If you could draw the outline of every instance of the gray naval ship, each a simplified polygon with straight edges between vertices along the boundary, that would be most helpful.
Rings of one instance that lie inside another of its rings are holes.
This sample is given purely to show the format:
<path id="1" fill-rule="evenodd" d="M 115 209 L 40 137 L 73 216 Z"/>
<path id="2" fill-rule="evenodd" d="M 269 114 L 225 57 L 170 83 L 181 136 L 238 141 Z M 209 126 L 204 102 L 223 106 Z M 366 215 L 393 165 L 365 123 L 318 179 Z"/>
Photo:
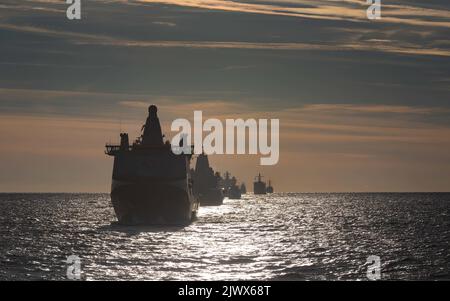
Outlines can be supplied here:
<path id="1" fill-rule="evenodd" d="M 219 178 L 215 175 L 214 171 L 210 166 L 207 154 L 202 153 L 197 157 L 195 169 L 193 172 L 194 186 L 194 193 L 199 199 L 201 206 L 218 206 L 223 204 L 224 197 L 221 190 L 219 186 Z"/>
<path id="2" fill-rule="evenodd" d="M 199 203 L 193 192 L 190 171 L 191 155 L 184 154 L 175 155 L 172 151 L 169 141 L 164 142 L 156 106 L 152 105 L 149 109 L 149 115 L 143 128 L 143 134 L 130 146 L 127 133 L 120 134 L 121 140 L 120 145 L 106 144 L 106 154 L 114 157 L 114 163 L 112 179 L 111 199 L 119 223 L 127 225 L 177 225 L 190 223 L 195 216 L 198 209 Z"/>
<path id="3" fill-rule="evenodd" d="M 270 179 L 268 182 L 268 185 L 266 189 L 266 193 L 274 193 L 274 189 L 272 185 Z"/>
<path id="4" fill-rule="evenodd" d="M 266 183 L 261 180 L 262 178 L 261 174 L 259 173 L 257 177 L 255 178 L 254 187 L 254 194 L 256 195 L 265 194 L 267 193 L 266 188 Z"/>
<path id="5" fill-rule="evenodd" d="M 240 187 L 241 194 L 246 194 L 247 192 L 247 191 L 245 183 L 242 183 Z"/>
<path id="6" fill-rule="evenodd" d="M 226 172 L 225 173 L 225 177 L 222 179 L 221 184 L 223 188 L 224 194 L 224 196 L 228 197 L 230 199 L 241 199 L 241 190 L 237 184 L 237 180 L 236 177 L 230 177 L 230 173 L 228 171 Z"/>

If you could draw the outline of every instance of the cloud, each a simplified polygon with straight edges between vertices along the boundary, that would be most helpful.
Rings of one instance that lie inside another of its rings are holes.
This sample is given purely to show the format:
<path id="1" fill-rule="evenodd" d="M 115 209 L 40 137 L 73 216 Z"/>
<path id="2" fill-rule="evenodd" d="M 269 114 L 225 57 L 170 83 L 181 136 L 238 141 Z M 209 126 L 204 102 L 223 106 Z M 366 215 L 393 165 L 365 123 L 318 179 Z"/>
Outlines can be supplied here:
<path id="1" fill-rule="evenodd" d="M 5 1 L 1 5 L 0 27 L 1 35 L 0 118 L 0 166 L 10 173 L 0 175 L 0 190 L 74 190 L 105 191 L 109 189 L 112 161 L 103 154 L 104 142 L 117 140 L 119 131 L 127 131 L 134 138 L 145 119 L 148 104 L 158 104 L 165 134 L 170 135 L 169 126 L 174 118 L 192 118 L 194 109 L 204 110 L 204 118 L 279 118 L 281 122 L 281 164 L 263 174 L 278 177 L 277 190 L 292 191 L 369 190 L 448 190 L 450 175 L 450 126 L 448 120 L 448 46 L 449 4 L 396 0 L 395 5 L 383 1 L 383 19 L 373 22 L 365 19 L 366 2 L 358 0 L 336 1 L 289 1 L 263 0 L 243 2 L 218 0 L 184 1 L 90 1 L 82 21 L 75 23 L 65 20 L 65 1 Z M 252 158 L 218 157 L 210 158 L 217 168 L 233 172 L 250 184 L 256 170 Z M 99 65 L 107 68 L 87 69 Z"/>
<path id="2" fill-rule="evenodd" d="M 220 11 L 243 12 L 267 15 L 278 15 L 290 17 L 322 19 L 324 23 L 317 23 L 317 30 L 322 29 L 330 24 L 338 24 L 332 27 L 334 32 L 349 33 L 340 38 L 330 37 L 325 40 L 311 39 L 286 39 L 291 41 L 274 42 L 258 41 L 251 37 L 242 38 L 238 32 L 227 35 L 226 40 L 202 39 L 197 40 L 192 37 L 184 37 L 183 33 L 187 30 L 185 21 L 180 27 L 174 22 L 165 20 L 160 18 L 150 23 L 159 26 L 177 28 L 176 36 L 169 39 L 149 38 L 149 34 L 134 38 L 125 38 L 107 30 L 99 34 L 94 27 L 78 27 L 72 28 L 63 24 L 57 27 L 49 28 L 47 24 L 13 24 L 4 20 L 0 25 L 0 29 L 65 39 L 74 44 L 81 45 L 95 45 L 117 47 L 127 47 L 217 49 L 268 50 L 289 51 L 311 51 L 334 52 L 338 51 L 355 52 L 373 52 L 427 56 L 450 56 L 450 50 L 445 43 L 445 38 L 439 38 L 447 35 L 450 24 L 450 15 L 448 10 L 417 7 L 409 5 L 397 5 L 383 4 L 383 19 L 376 22 L 368 21 L 365 15 L 366 5 L 360 1 L 306 1 L 292 2 L 288 1 L 276 2 L 271 1 L 254 3 L 245 3 L 236 1 L 214 0 L 195 1 L 191 0 L 169 0 L 165 1 L 151 0 L 142 1 L 100 1 L 95 7 L 101 11 L 105 6 L 114 4 L 121 5 L 170 4 L 189 8 L 194 7 L 215 12 Z M 55 2 L 38 1 L 38 5 Z M 396 23 L 395 27 L 388 27 L 389 23 Z M 414 38 L 413 34 L 422 37 L 418 40 Z M 347 21 L 352 21 L 351 30 Z M 325 23 L 326 19 L 335 23 Z M 437 27 L 436 31 L 428 27 Z M 193 12 L 186 11 L 187 16 Z M 88 19 L 82 22 L 88 22 L 93 21 Z M 87 32 L 83 32 L 86 28 L 90 28 Z M 37 2 L 29 1 L 30 5 Z M 74 30 L 80 28 L 80 33 Z M 178 35 L 183 35 L 182 40 Z M 273 26 L 269 24 L 268 29 Z"/>
<path id="3" fill-rule="evenodd" d="M 222 70 L 227 71 L 239 70 L 243 70 L 248 69 L 253 67 L 255 66 L 243 65 L 231 65 L 227 66 L 223 68 L 222 69 Z"/>
<path id="4" fill-rule="evenodd" d="M 191 119 L 195 110 L 200 110 L 204 112 L 206 118 L 223 118 L 237 116 L 241 116 L 245 114 L 251 115 L 252 114 L 258 115 L 259 114 L 255 107 L 244 104 L 231 101 L 221 100 L 212 100 L 201 102 L 192 101 L 188 103 L 183 103 L 169 98 L 163 99 L 154 99 L 151 101 L 123 101 L 119 102 L 119 105 L 131 108 L 146 109 L 152 104 L 157 104 L 158 110 L 166 116 L 166 119 L 186 118 Z"/>
<path id="5" fill-rule="evenodd" d="M 292 5 L 293 2 L 282 2 L 276 5 L 274 1 L 269 4 L 238 2 L 240 1 L 214 0 L 142 0 L 138 2 L 155 3 L 161 3 L 212 10 L 222 10 L 234 12 L 275 15 L 312 19 L 333 20 L 341 20 L 357 22 L 367 22 L 366 10 L 368 6 L 361 1 L 299 1 Z M 450 18 L 448 11 L 419 7 L 408 5 L 391 5 L 383 3 L 382 10 L 383 22 L 393 23 L 417 26 L 426 26 L 450 28 Z M 431 20 L 427 17 L 435 17 L 435 20 Z M 304 7 L 299 7 L 299 3 L 305 5 Z"/>
<path id="6" fill-rule="evenodd" d="M 416 109 L 391 106 L 367 107 L 362 109 L 358 106 L 345 105 L 330 107 L 326 104 L 309 107 L 267 111 L 263 110 L 257 111 L 244 104 L 230 104 L 224 101 L 184 104 L 167 103 L 159 106 L 164 133 L 170 136 L 169 126 L 172 117 L 191 117 L 194 109 L 205 110 L 204 118 L 218 117 L 222 120 L 227 117 L 246 118 L 272 117 L 280 119 L 281 129 L 280 164 L 269 170 L 263 170 L 264 174 L 277 179 L 277 191 L 353 191 L 358 190 L 367 191 L 371 188 L 358 186 L 361 181 L 381 191 L 392 190 L 447 190 L 449 183 L 443 175 L 450 173 L 449 165 L 450 127 L 422 123 L 416 120 L 400 118 L 407 113 L 416 116 Z M 136 120 L 122 125 L 120 130 L 118 120 L 80 117 L 47 116 L 39 117 L 2 114 L 0 120 L 0 136 L 9 138 L 0 141 L 0 164 L 11 172 L 1 176 L 0 191 L 108 191 L 112 161 L 103 152 L 104 142 L 117 142 L 118 133 L 124 131 L 130 132 L 132 138 L 136 136 L 143 120 Z M 256 157 L 212 156 L 211 161 L 217 170 L 229 170 L 238 176 L 240 180 L 250 183 L 255 172 Z M 143 113 L 141 117 L 145 119 L 145 108 L 151 101 L 122 101 L 119 106 L 139 109 Z M 352 118 L 344 114 L 330 114 L 330 111 L 342 110 L 350 111 Z M 428 177 L 435 181 L 421 181 L 424 170 L 428 170 Z M 419 112 L 436 112 L 438 108 L 421 108 Z M 392 117 L 380 116 L 379 112 L 394 112 Z M 409 180 L 405 183 L 400 181 L 406 173 Z"/>
<path id="7" fill-rule="evenodd" d="M 328 44 L 319 43 L 281 42 L 274 43 L 262 42 L 215 41 L 155 40 L 151 41 L 145 40 L 132 40 L 96 34 L 77 33 L 66 31 L 55 30 L 31 26 L 23 26 L 7 24 L 0 24 L 0 29 L 24 32 L 63 38 L 68 40 L 77 45 L 95 45 L 121 47 L 141 47 L 164 48 L 181 48 L 204 49 L 231 49 L 264 50 L 293 51 L 348 51 L 381 52 L 399 54 L 443 56 L 447 57 L 450 56 L 450 49 L 435 47 L 431 48 L 411 43 L 404 43 L 396 41 L 373 39 L 364 41 L 346 42 L 332 42 Z"/>
<path id="8" fill-rule="evenodd" d="M 361 113 L 383 113 L 406 114 L 424 114 L 441 113 L 450 112 L 450 110 L 445 108 L 433 107 L 420 107 L 406 106 L 384 105 L 372 105 L 374 104 L 366 105 L 344 104 L 313 104 L 304 106 L 302 110 L 305 111 L 340 112 L 346 111 L 350 112 Z"/>
<path id="9" fill-rule="evenodd" d="M 155 21 L 153 22 L 152 23 L 152 24 L 164 26 L 170 27 L 174 27 L 178 25 L 177 24 L 173 22 L 167 22 L 159 21 Z"/>

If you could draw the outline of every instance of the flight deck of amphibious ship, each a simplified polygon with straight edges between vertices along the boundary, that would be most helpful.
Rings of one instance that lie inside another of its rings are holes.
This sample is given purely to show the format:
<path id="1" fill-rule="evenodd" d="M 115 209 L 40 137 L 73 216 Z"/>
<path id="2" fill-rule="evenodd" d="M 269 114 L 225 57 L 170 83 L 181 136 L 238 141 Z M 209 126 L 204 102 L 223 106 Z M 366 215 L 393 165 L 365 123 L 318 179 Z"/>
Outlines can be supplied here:
<path id="1" fill-rule="evenodd" d="M 131 225 L 171 225 L 188 224 L 195 217 L 199 204 L 192 191 L 193 185 L 190 173 L 190 167 L 191 155 L 185 154 L 177 155 L 173 153 L 169 141 L 164 142 L 156 106 L 152 105 L 149 109 L 149 115 L 143 128 L 143 134 L 130 146 L 127 133 L 120 133 L 121 141 L 120 145 L 106 144 L 106 154 L 114 157 L 114 163 L 112 179 L 111 198 L 116 215 L 120 224 Z"/>

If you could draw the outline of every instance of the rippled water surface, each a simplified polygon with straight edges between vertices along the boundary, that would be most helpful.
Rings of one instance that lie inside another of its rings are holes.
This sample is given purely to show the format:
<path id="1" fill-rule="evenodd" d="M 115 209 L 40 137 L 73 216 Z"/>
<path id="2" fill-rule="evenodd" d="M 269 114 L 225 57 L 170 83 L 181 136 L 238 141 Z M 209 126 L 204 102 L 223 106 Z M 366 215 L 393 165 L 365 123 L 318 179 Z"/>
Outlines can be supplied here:
<path id="1" fill-rule="evenodd" d="M 226 200 L 221 207 L 202 207 L 195 222 L 185 228 L 124 227 L 116 225 L 113 210 L 107 194 L 0 194 L 0 280 L 66 279 L 66 256 L 76 255 L 81 258 L 83 279 L 127 280 L 132 279 L 159 280 L 325 280 L 366 279 L 367 266 L 366 260 L 369 255 L 378 255 L 381 260 L 382 279 L 450 279 L 450 194 L 278 194 L 263 196 L 246 195 L 243 200 Z"/>

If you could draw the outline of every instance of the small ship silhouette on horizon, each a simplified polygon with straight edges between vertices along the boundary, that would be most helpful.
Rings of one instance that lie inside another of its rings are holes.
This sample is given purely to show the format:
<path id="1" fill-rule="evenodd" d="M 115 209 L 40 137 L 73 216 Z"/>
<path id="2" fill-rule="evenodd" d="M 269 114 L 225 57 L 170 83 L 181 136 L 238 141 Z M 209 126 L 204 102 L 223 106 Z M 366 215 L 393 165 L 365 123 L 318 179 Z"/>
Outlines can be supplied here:
<path id="1" fill-rule="evenodd" d="M 224 192 L 224 195 L 230 199 L 240 199 L 241 197 L 241 189 L 237 185 L 237 181 L 236 177 L 229 177 L 232 175 L 227 171 L 224 178 L 222 178 L 221 185 Z"/>
<path id="2" fill-rule="evenodd" d="M 255 181 L 253 184 L 254 190 L 254 194 L 257 195 L 265 194 L 267 193 L 266 188 L 266 183 L 261 180 L 262 178 L 261 174 L 259 173 L 257 177 L 256 176 Z"/>
<path id="3" fill-rule="evenodd" d="M 267 186 L 266 182 L 262 181 L 263 176 L 259 172 L 258 176 L 255 177 L 254 188 L 254 194 L 257 195 L 261 195 L 271 193 L 275 192 L 274 191 L 274 189 L 272 185 L 270 179 Z"/>

